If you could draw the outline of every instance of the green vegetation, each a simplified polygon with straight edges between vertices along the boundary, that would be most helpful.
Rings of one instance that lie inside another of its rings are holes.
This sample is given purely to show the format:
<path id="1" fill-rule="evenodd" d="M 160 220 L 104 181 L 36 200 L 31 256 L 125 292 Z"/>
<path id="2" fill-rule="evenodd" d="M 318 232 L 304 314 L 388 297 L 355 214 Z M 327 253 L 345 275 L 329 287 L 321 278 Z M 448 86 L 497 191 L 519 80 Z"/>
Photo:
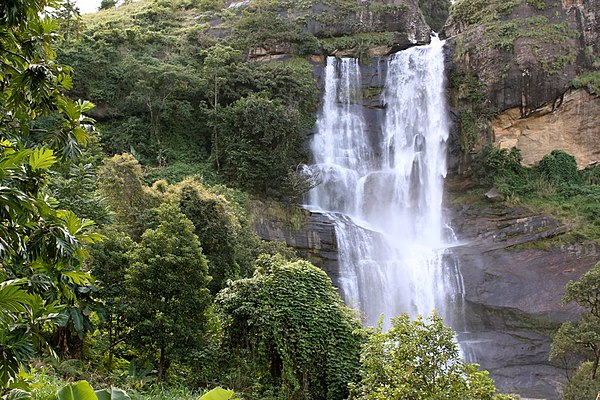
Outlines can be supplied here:
<path id="1" fill-rule="evenodd" d="M 374 32 L 372 33 L 359 33 L 352 35 L 337 37 L 327 38 L 320 40 L 320 44 L 325 52 L 330 53 L 343 49 L 354 49 L 356 54 L 359 56 L 364 55 L 369 48 L 377 46 L 393 46 L 394 32 Z"/>
<path id="2" fill-rule="evenodd" d="M 90 281 L 89 275 L 82 269 L 86 254 L 84 245 L 99 240 L 101 236 L 92 232 L 93 222 L 80 219 L 71 211 L 57 208 L 57 202 L 47 196 L 47 185 L 50 169 L 61 160 L 66 161 L 80 154 L 82 146 L 89 142 L 92 120 L 83 115 L 94 105 L 85 101 L 74 101 L 64 94 L 71 86 L 70 69 L 57 63 L 52 48 L 58 26 L 51 18 L 40 16 L 47 3 L 42 0 L 33 0 L 26 3 L 1 3 L 0 8 L 0 111 L 0 379 L 0 392 L 2 396 L 21 391 L 19 372 L 38 353 L 53 353 L 56 349 L 65 353 L 69 350 L 59 343 L 55 347 L 45 332 L 54 331 L 58 340 L 68 337 L 83 337 L 87 330 L 84 302 L 78 302 L 78 294 L 84 293 Z"/>
<path id="3" fill-rule="evenodd" d="M 578 280 L 569 282 L 566 287 L 566 293 L 563 299 L 565 303 L 575 302 L 586 311 L 577 322 L 565 322 L 554 336 L 549 360 L 560 360 L 564 365 L 569 366 L 575 361 L 582 359 L 589 362 L 584 362 L 578 367 L 577 371 L 565 386 L 565 399 L 577 400 L 586 398 L 590 394 L 596 395 L 600 386 L 597 373 L 600 359 L 600 262 Z"/>
<path id="4" fill-rule="evenodd" d="M 483 188 L 493 186 L 509 200 L 513 202 L 518 202 L 550 213 L 570 224 L 574 225 L 573 229 L 563 237 L 555 238 L 569 242 L 580 240 L 600 241 L 600 202 L 600 187 L 598 179 L 598 167 L 591 167 L 585 170 L 578 171 L 575 158 L 560 150 L 556 150 L 547 155 L 534 167 L 526 168 L 521 165 L 521 156 L 518 149 L 500 149 L 487 145 L 474 159 L 474 178 Z"/>
<path id="5" fill-rule="evenodd" d="M 257 260 L 257 268 L 252 278 L 235 281 L 218 295 L 217 301 L 224 325 L 225 342 L 248 367 L 246 379 L 255 376 L 262 390 L 281 384 L 281 395 L 286 399 L 308 397 L 317 399 L 342 399 L 348 396 L 348 383 L 354 380 L 359 368 L 359 351 L 361 338 L 353 332 L 361 327 L 353 311 L 344 305 L 332 286 L 330 280 L 324 272 L 305 261 L 287 262 L 282 257 L 262 257 Z M 255 393 L 262 399 L 265 393 Z"/>
<path id="6" fill-rule="evenodd" d="M 585 88 L 589 93 L 599 95 L 600 93 L 600 70 L 595 71 L 589 71 L 584 73 L 580 75 L 571 82 L 571 86 L 576 89 Z"/>
<path id="7" fill-rule="evenodd" d="M 451 101 L 454 106 L 458 108 L 460 124 L 460 142 L 461 150 L 466 153 L 473 152 L 480 147 L 482 139 L 490 135 L 490 122 L 497 114 L 497 110 L 490 106 L 486 100 L 485 85 L 474 73 L 466 69 L 457 67 L 451 71 L 449 79 L 452 96 Z"/>
<path id="8" fill-rule="evenodd" d="M 454 18 L 459 20 L 466 24 L 467 27 L 488 23 L 499 20 L 511 15 L 515 7 L 520 5 L 527 4 L 539 10 L 544 10 L 546 5 L 544 0 L 511 0 L 507 1 L 501 0 L 456 0 L 450 7 L 450 15 Z"/>
<path id="9" fill-rule="evenodd" d="M 419 0 L 419 7 L 424 16 L 427 23 L 434 31 L 439 32 L 443 28 L 444 24 L 449 16 L 449 11 L 451 4 L 452 4 L 450 0 Z"/>
<path id="10" fill-rule="evenodd" d="M 509 400 L 514 397 L 505 395 L 496 395 L 494 384 L 487 371 L 480 371 L 477 364 L 467 364 L 460 358 L 457 344 L 454 339 L 454 332 L 443 325 L 442 319 L 434 313 L 425 322 L 421 316 L 412 322 L 407 314 L 392 319 L 392 326 L 387 332 L 383 332 L 381 324 L 375 331 L 370 334 L 361 354 L 361 380 L 353 386 L 353 394 L 361 400 L 396 399 L 429 399 L 433 398 L 482 400 L 486 399 Z M 439 349 L 434 353 L 430 352 L 432 348 Z"/>
<path id="11" fill-rule="evenodd" d="M 459 60 L 469 52 L 482 46 L 492 48 L 511 53 L 516 41 L 520 39 L 527 40 L 527 44 L 535 58 L 539 62 L 541 69 L 549 75 L 554 75 L 564 70 L 566 66 L 574 64 L 578 55 L 572 45 L 572 41 L 579 38 L 579 31 L 570 29 L 567 22 L 562 20 L 559 13 L 550 18 L 544 15 L 539 15 L 523 17 L 513 15 L 515 7 L 526 4 L 538 10 L 545 10 L 547 7 L 544 0 L 520 0 L 504 1 L 458 0 L 450 7 L 450 15 L 465 26 L 467 32 L 459 38 L 458 49 L 456 56 Z M 548 53 L 547 48 L 552 48 L 552 52 Z"/>

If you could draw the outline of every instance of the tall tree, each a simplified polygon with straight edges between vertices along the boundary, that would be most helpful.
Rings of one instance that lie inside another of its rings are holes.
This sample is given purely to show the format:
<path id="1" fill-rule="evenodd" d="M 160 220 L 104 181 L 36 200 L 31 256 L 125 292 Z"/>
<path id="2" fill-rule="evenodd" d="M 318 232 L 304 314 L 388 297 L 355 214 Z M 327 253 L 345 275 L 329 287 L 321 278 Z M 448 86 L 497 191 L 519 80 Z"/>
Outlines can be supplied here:
<path id="1" fill-rule="evenodd" d="M 149 229 L 143 234 L 140 245 L 130 254 L 134 261 L 130 268 L 127 278 L 128 301 L 129 305 L 128 320 L 133 329 L 129 337 L 131 346 L 148 351 L 148 355 L 158 354 L 158 360 L 154 360 L 158 371 L 158 381 L 163 380 L 171 360 L 185 360 L 200 348 L 206 320 L 205 312 L 211 300 L 207 285 L 210 280 L 207 271 L 207 264 L 197 237 L 193 232 L 195 227 L 180 211 L 174 202 L 162 204 L 158 210 L 159 226 L 155 229 Z"/>
<path id="2" fill-rule="evenodd" d="M 108 228 L 104 233 L 106 238 L 100 243 L 93 245 L 90 251 L 91 255 L 91 272 L 96 280 L 98 290 L 95 296 L 102 305 L 102 309 L 99 313 L 101 320 L 100 328 L 108 334 L 107 369 L 112 372 L 113 359 L 117 346 L 124 341 L 131 328 L 125 321 L 127 303 L 124 277 L 130 263 L 129 253 L 134 249 L 135 244 L 128 235 L 113 228 Z"/>
<path id="3" fill-rule="evenodd" d="M 55 20 L 45 14 L 45 7 L 61 5 L 59 1 L 39 0 L 17 1 L 9 0 L 0 2 L 0 116 L 0 276 L 2 293 L 0 319 L 0 391 L 4 392 L 16 378 L 18 370 L 45 343 L 40 333 L 44 326 L 67 322 L 69 315 L 64 313 L 65 305 L 76 301 L 76 288 L 86 285 L 89 276 L 80 270 L 86 254 L 82 244 L 98 240 L 99 236 L 90 232 L 93 223 L 78 218 L 71 212 L 57 209 L 46 193 L 48 172 L 59 157 L 66 158 L 76 156 L 89 140 L 89 127 L 93 121 L 82 114 L 93 107 L 92 103 L 71 100 L 63 93 L 71 87 L 70 68 L 56 63 L 53 46 L 58 26 Z M 48 115 L 58 122 L 49 126 L 39 122 Z"/>
<path id="4" fill-rule="evenodd" d="M 160 202 L 160 197 L 143 183 L 141 164 L 132 154 L 124 153 L 106 160 L 99 171 L 98 183 L 100 191 L 106 199 L 114 215 L 114 225 L 128 234 L 133 240 L 138 241 L 149 224 L 150 210 L 158 206 Z"/>
<path id="5" fill-rule="evenodd" d="M 575 355 L 592 361 L 589 377 L 590 381 L 596 379 L 598 367 L 600 362 L 600 263 L 598 263 L 576 281 L 570 281 L 566 287 L 566 293 L 563 299 L 565 303 L 574 302 L 588 311 L 576 322 L 565 322 L 554 336 L 550 356 L 550 360 Z"/>

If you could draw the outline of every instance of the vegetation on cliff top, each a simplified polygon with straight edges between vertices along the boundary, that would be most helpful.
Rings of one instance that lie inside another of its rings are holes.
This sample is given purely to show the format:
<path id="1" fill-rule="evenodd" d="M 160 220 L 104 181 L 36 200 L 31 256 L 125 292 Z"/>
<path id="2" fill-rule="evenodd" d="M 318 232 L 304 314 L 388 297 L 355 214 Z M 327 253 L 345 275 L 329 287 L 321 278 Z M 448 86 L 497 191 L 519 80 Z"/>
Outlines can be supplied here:
<path id="1" fill-rule="evenodd" d="M 552 214 L 574 227 L 569 232 L 551 240 L 558 240 L 562 242 L 591 241 L 600 242 L 600 170 L 597 166 L 579 171 L 574 157 L 560 150 L 556 150 L 547 155 L 534 167 L 527 168 L 521 165 L 521 156 L 518 149 L 500 149 L 487 145 L 476 157 L 473 167 L 475 180 L 484 187 L 495 187 L 510 202 L 523 204 Z"/>

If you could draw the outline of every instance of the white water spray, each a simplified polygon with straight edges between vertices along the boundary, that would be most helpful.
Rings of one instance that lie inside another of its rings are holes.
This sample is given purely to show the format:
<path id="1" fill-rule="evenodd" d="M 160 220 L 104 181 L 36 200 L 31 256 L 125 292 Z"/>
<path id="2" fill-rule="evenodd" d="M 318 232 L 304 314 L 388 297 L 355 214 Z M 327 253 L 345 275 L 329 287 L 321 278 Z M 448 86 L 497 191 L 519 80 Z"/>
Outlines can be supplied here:
<path id="1" fill-rule="evenodd" d="M 449 130 L 445 99 L 443 43 L 434 38 L 431 45 L 412 48 L 389 57 L 383 100 L 385 117 L 377 136 L 368 134 L 361 104 L 362 88 L 359 65 L 356 59 L 329 57 L 326 65 L 323 110 L 317 122 L 317 131 L 311 144 L 315 162 L 313 168 L 323 182 L 309 193 L 309 206 L 327 213 L 335 220 L 340 262 L 340 291 L 346 302 L 362 311 L 366 325 L 375 325 L 381 313 L 390 318 L 406 311 L 412 316 L 430 314 L 434 308 L 444 315 L 450 294 L 448 287 L 460 281 L 450 276 L 443 260 L 447 243 L 442 212 L 442 189 L 446 168 L 446 141 Z"/>

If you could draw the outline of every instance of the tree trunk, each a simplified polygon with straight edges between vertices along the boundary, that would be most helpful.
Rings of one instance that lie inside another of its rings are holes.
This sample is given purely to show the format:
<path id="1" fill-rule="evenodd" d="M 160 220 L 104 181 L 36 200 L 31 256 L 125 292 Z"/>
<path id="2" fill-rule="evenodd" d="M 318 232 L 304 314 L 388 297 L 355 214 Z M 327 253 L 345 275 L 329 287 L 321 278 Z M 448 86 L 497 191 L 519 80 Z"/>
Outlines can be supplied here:
<path id="1" fill-rule="evenodd" d="M 113 324 L 112 315 L 109 315 L 109 323 L 108 321 L 109 327 L 108 326 L 109 332 L 109 345 L 108 364 L 108 371 L 112 373 L 113 358 L 114 346 L 114 337 Z"/>
<path id="2" fill-rule="evenodd" d="M 596 374 L 599 363 L 600 357 L 600 348 L 594 351 L 595 357 L 594 356 L 594 361 L 592 366 L 590 379 L 593 380 L 596 378 Z"/>
<path id="3" fill-rule="evenodd" d="M 159 368 L 158 371 L 157 383 L 161 383 L 162 381 L 165 370 L 165 351 L 164 347 L 161 347 L 160 352 Z"/>

